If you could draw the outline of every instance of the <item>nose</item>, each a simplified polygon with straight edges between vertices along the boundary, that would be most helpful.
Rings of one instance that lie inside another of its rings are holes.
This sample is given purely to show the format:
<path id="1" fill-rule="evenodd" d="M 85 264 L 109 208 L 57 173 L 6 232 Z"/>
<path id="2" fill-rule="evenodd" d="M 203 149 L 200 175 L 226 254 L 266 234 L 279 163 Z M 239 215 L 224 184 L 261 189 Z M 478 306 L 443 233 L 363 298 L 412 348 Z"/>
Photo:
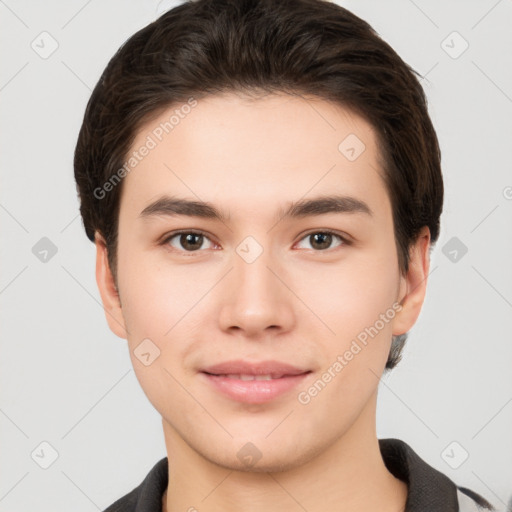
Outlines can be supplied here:
<path id="1" fill-rule="evenodd" d="M 241 331 L 245 337 L 258 338 L 265 336 L 271 331 L 277 333 L 292 329 L 295 322 L 294 305 L 293 284 L 287 282 L 286 272 L 279 269 L 283 268 L 270 256 L 269 251 L 264 250 L 256 259 L 248 258 L 242 251 L 233 255 L 233 268 L 226 277 L 222 286 L 221 310 L 219 316 L 220 328 L 226 331 Z"/>

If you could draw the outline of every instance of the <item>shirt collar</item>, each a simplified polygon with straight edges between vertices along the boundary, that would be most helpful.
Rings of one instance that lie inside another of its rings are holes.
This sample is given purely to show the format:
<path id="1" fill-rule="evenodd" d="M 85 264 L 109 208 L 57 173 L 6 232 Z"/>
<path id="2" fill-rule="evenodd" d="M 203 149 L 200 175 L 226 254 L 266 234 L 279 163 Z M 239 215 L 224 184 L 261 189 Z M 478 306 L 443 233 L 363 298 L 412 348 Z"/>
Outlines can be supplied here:
<path id="1" fill-rule="evenodd" d="M 407 483 L 408 487 L 408 495 L 406 503 L 406 512 L 418 512 L 422 511 L 437 512 L 458 512 L 457 488 L 453 481 L 421 459 L 407 443 L 398 439 L 390 438 L 386 439 L 379 439 L 380 450 L 385 464 L 389 471 L 397 478 Z"/>

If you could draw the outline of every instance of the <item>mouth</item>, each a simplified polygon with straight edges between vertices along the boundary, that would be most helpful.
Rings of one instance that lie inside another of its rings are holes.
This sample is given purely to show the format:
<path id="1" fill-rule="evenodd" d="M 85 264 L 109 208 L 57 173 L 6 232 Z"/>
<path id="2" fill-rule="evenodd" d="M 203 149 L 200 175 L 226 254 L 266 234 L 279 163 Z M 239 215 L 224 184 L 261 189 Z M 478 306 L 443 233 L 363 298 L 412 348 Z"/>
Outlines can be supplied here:
<path id="1" fill-rule="evenodd" d="M 266 361 L 258 363 L 250 363 L 239 360 L 231 361 L 212 366 L 200 371 L 200 373 L 206 381 L 214 390 L 235 401 L 256 404 L 268 402 L 288 393 L 298 386 L 312 371 L 275 361 Z"/>
<path id="2" fill-rule="evenodd" d="M 285 377 L 291 376 L 293 375 L 275 374 L 256 375 L 252 374 L 215 374 L 204 372 L 209 375 L 216 376 L 222 376 L 230 379 L 246 381 L 260 380 L 258 381 L 266 380 L 266 381 L 270 380 L 279 379 Z"/>

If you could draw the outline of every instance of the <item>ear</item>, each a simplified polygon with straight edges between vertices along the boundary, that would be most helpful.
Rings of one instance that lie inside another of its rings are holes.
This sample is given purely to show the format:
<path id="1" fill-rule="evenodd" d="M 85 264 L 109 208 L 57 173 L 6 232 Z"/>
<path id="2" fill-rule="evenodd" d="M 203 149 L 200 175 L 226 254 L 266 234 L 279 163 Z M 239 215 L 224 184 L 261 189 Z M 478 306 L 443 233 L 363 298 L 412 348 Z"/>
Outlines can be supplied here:
<path id="1" fill-rule="evenodd" d="M 400 290 L 398 300 L 401 304 L 402 308 L 394 318 L 392 335 L 398 335 L 403 334 L 410 330 L 415 323 L 420 313 L 425 298 L 430 262 L 430 232 L 428 227 L 424 226 L 421 230 L 415 242 L 410 248 L 409 253 L 410 257 L 409 268 L 406 275 L 400 277 Z"/>
<path id="2" fill-rule="evenodd" d="M 105 313 L 107 322 L 112 332 L 121 338 L 127 339 L 127 332 L 121 306 L 119 294 L 114 281 L 108 261 L 108 253 L 105 240 L 98 232 L 95 233 L 96 257 L 96 280 L 99 290 Z"/>

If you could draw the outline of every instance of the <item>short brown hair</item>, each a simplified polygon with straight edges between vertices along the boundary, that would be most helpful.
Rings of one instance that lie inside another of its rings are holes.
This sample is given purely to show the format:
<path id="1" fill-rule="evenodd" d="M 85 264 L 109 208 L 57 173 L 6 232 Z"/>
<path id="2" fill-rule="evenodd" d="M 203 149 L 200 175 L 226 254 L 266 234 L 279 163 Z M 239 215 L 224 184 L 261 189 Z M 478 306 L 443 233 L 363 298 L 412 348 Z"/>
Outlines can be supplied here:
<path id="1" fill-rule="evenodd" d="M 376 131 L 386 186 L 392 206 L 395 239 L 400 271 L 405 274 L 409 264 L 409 249 L 423 226 L 429 226 L 432 245 L 438 239 L 443 200 L 443 184 L 438 140 L 428 113 L 426 97 L 417 76 L 421 76 L 401 59 L 368 23 L 336 4 L 323 0 L 197 0 L 184 3 L 167 12 L 128 39 L 108 63 L 89 100 L 75 150 L 74 170 L 80 201 L 80 209 L 87 237 L 94 242 L 96 230 L 106 241 L 110 266 L 115 280 L 117 275 L 116 256 L 119 209 L 123 181 L 99 199 L 97 192 L 122 166 L 139 128 L 149 119 L 173 104 L 222 92 L 284 93 L 313 95 L 322 99 L 333 101 L 363 117 Z M 407 337 L 406 333 L 394 337 L 385 369 L 391 369 L 398 363 Z"/>

